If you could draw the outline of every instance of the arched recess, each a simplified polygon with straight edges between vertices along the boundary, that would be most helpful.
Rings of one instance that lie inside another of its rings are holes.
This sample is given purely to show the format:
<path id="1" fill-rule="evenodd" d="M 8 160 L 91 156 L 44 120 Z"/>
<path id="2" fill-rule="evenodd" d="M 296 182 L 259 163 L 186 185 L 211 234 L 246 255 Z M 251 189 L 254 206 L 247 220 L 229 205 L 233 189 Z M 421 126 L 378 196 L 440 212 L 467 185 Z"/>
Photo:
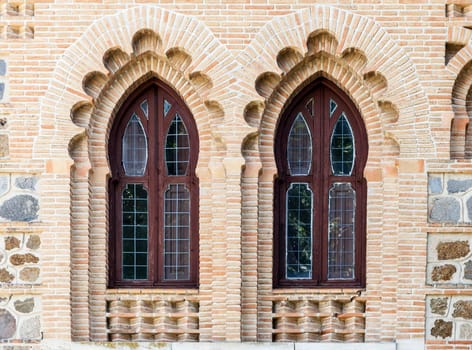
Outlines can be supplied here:
<path id="1" fill-rule="evenodd" d="M 451 103 L 453 115 L 450 121 L 450 157 L 453 159 L 468 159 L 472 158 L 472 134 L 470 130 L 470 119 L 472 115 L 472 46 L 470 42 L 470 35 L 466 37 L 459 37 L 459 33 L 456 31 L 450 34 L 449 40 L 460 43 L 463 46 L 448 63 L 446 67 L 448 73 L 450 73 L 450 78 L 452 86 L 451 97 Z"/>
<path id="2" fill-rule="evenodd" d="M 48 159 L 44 178 L 55 182 L 56 187 L 62 189 L 51 199 L 44 193 L 44 207 L 54 208 L 53 201 L 63 203 L 62 208 L 71 208 L 71 224 L 44 223 L 49 227 L 51 243 L 69 231 L 71 236 L 72 339 L 77 340 L 107 340 L 106 303 L 107 263 L 106 259 L 107 235 L 107 205 L 106 182 L 110 170 L 107 158 L 106 146 L 109 131 L 116 113 L 121 105 L 137 86 L 153 77 L 161 80 L 177 92 L 194 116 L 200 138 L 200 154 L 196 171 L 199 178 L 201 191 L 200 202 L 200 242 L 205 246 L 200 249 L 209 255 L 201 265 L 200 289 L 191 293 L 197 300 L 201 295 L 206 300 L 211 300 L 212 267 L 215 262 L 211 254 L 212 235 L 223 226 L 220 221 L 217 228 L 212 228 L 211 203 L 215 202 L 215 196 L 221 199 L 221 184 L 218 193 L 213 191 L 215 174 L 209 165 L 221 159 L 227 150 L 218 136 L 218 125 L 223 125 L 226 105 L 222 97 L 214 90 L 231 80 L 221 63 L 231 61 L 231 56 L 205 25 L 194 18 L 151 6 L 140 6 L 95 21 L 79 39 L 61 56 L 41 105 L 41 130 L 34 147 L 34 157 Z M 210 322 L 218 318 L 212 316 L 212 304 L 207 302 L 199 309 L 199 317 Z M 211 339 L 211 326 L 200 333 L 200 340 Z M 53 327 L 55 314 L 44 318 L 45 327 Z M 54 274 L 44 274 L 44 281 L 54 283 Z M 68 170 L 69 156 L 73 158 L 72 175 Z M 240 208 L 233 208 L 229 203 L 224 210 L 238 212 Z M 53 294 L 45 295 L 43 300 L 54 300 Z M 61 312 L 69 313 L 65 302 Z M 240 232 L 230 232 L 236 236 Z"/>
<path id="3" fill-rule="evenodd" d="M 383 291 L 369 289 L 369 284 L 384 283 L 395 288 L 397 275 L 395 271 L 386 272 L 378 277 L 368 272 L 382 269 L 379 263 L 384 255 L 397 255 L 396 247 L 403 238 L 399 236 L 398 220 L 384 214 L 387 209 L 382 202 L 388 192 L 388 200 L 394 211 L 408 207 L 408 203 L 402 202 L 398 195 L 398 184 L 411 175 L 400 175 L 399 164 L 402 158 L 410 162 L 419 160 L 429 153 L 433 159 L 437 152 L 431 137 L 429 116 L 430 106 L 419 80 L 415 67 L 405 51 L 377 24 L 371 19 L 335 8 L 323 6 L 315 6 L 288 15 L 275 18 L 262 29 L 248 47 L 238 58 L 243 66 L 241 75 L 254 82 L 255 88 L 252 92 L 254 99 L 246 105 L 245 116 L 253 131 L 242 146 L 246 164 L 243 174 L 243 202 L 257 202 L 258 216 L 243 215 L 247 242 L 258 241 L 257 259 L 247 260 L 247 276 L 243 275 L 243 281 L 250 281 L 243 287 L 243 322 L 259 324 L 258 332 L 243 332 L 243 339 L 268 341 L 280 339 L 291 340 L 293 336 L 283 334 L 283 330 L 272 329 L 274 323 L 270 312 L 278 300 L 290 299 L 290 294 L 272 293 L 272 273 L 273 181 L 276 171 L 274 156 L 274 135 L 279 117 L 292 98 L 305 86 L 321 75 L 334 83 L 346 93 L 356 105 L 365 123 L 369 142 L 369 154 L 365 172 L 369 190 L 367 223 L 368 231 L 367 252 L 375 252 L 380 260 L 368 262 L 366 295 L 381 297 Z M 395 330 L 366 334 L 365 339 L 347 336 L 343 339 L 370 340 L 393 337 Z M 367 323 L 374 319 L 386 319 L 396 316 L 382 314 L 380 307 L 371 309 Z M 249 189 L 257 177 L 258 194 L 250 193 Z M 426 217 L 413 219 L 415 226 L 422 226 Z M 309 335 L 302 333 L 296 340 L 310 340 Z M 379 238 L 385 235 L 389 236 L 390 246 Z M 258 297 L 250 288 L 250 284 L 258 286 Z M 251 248 L 243 245 L 243 254 L 250 254 Z M 257 312 L 244 305 L 254 304 L 258 305 Z M 425 177 L 424 169 L 420 167 L 416 171 Z M 426 213 L 426 199 L 422 205 Z M 250 274 L 257 268 L 258 275 Z"/>

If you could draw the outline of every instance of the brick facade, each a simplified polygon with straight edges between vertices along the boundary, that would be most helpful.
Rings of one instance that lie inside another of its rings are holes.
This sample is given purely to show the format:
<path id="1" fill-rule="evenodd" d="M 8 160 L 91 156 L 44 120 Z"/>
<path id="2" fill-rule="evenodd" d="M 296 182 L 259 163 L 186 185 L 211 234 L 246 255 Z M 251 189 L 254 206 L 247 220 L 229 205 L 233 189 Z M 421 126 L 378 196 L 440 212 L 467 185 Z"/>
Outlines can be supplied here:
<path id="1" fill-rule="evenodd" d="M 0 343 L 53 348 L 88 342 L 128 341 L 132 342 L 223 342 L 290 342 L 296 348 L 306 342 L 357 342 L 360 349 L 382 348 L 415 349 L 468 349 L 472 341 L 472 139 L 468 127 L 472 109 L 472 6 L 465 1 L 353 0 L 323 1 L 210 1 L 4 0 L 0 5 L 0 322 Z M 274 156 L 274 136 L 280 114 L 290 97 L 321 75 L 335 83 L 356 104 L 367 130 L 369 151 L 365 174 L 368 183 L 367 208 L 367 287 L 362 289 L 273 289 L 273 181 L 277 171 Z M 107 289 L 108 205 L 107 183 L 110 172 L 106 144 L 115 115 L 132 90 L 151 77 L 160 78 L 180 95 L 194 116 L 200 140 L 197 174 L 200 185 L 200 249 L 199 289 Z"/>

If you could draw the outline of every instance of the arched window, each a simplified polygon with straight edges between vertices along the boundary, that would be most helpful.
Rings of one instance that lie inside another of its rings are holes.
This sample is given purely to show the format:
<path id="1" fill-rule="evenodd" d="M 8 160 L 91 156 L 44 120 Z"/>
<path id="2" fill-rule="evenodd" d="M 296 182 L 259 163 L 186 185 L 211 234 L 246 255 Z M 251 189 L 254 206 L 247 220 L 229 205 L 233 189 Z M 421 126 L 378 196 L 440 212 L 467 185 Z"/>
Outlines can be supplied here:
<path id="1" fill-rule="evenodd" d="M 113 287 L 196 287 L 198 283 L 198 182 L 195 171 L 199 147 L 197 129 L 190 111 L 174 91 L 158 80 L 152 80 L 143 85 L 130 96 L 120 109 L 111 130 L 108 148 L 112 174 L 109 183 L 110 250 L 109 285 Z"/>
<path id="2" fill-rule="evenodd" d="M 345 93 L 328 80 L 320 78 L 315 81 L 298 93 L 286 108 L 280 118 L 275 137 L 275 155 L 278 172 L 274 185 L 274 287 L 361 287 L 365 285 L 365 232 L 366 210 L 366 181 L 363 174 L 368 152 L 367 136 L 363 122 L 355 106 Z"/>

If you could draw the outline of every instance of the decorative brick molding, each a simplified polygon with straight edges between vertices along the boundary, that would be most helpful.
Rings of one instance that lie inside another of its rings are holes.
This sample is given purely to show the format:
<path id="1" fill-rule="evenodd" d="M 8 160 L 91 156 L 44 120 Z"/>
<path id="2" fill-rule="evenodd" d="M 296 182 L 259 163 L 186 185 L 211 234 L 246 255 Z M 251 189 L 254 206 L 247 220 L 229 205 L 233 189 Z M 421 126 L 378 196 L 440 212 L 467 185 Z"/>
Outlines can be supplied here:
<path id="1" fill-rule="evenodd" d="M 174 297 L 170 298 L 154 297 L 149 298 L 132 296 L 124 296 L 114 299 L 108 298 L 107 303 L 107 324 L 108 340 L 113 341 L 154 341 L 158 342 L 181 341 L 190 342 L 199 340 L 199 302 L 194 298 L 184 298 Z"/>
<path id="2" fill-rule="evenodd" d="M 242 310 L 245 321 L 258 325 L 257 341 L 273 341 L 273 320 L 271 299 L 276 292 L 272 290 L 273 184 L 276 169 L 273 152 L 275 139 L 274 134 L 279 117 L 292 96 L 304 86 L 319 76 L 323 76 L 333 81 L 350 96 L 357 106 L 365 122 L 369 140 L 369 155 L 365 175 L 369 183 L 367 249 L 367 291 L 361 295 L 367 300 L 381 298 L 385 292 L 385 301 L 365 312 L 366 324 L 396 323 L 395 313 L 382 313 L 381 308 L 396 308 L 388 288 L 394 288 L 398 269 L 409 268 L 409 259 L 397 260 L 398 248 L 412 245 L 407 238 L 398 234 L 398 216 L 400 211 L 418 210 L 417 205 L 398 197 L 400 186 L 422 189 L 426 178 L 423 156 L 426 152 L 434 157 L 447 148 L 443 145 L 437 148 L 432 142 L 429 117 L 429 105 L 413 64 L 400 46 L 372 20 L 339 9 L 316 6 L 306 10 L 275 18 L 262 29 L 240 57 L 243 67 L 242 76 L 253 81 L 258 97 L 245 105 L 245 121 L 254 129 L 243 142 L 243 153 L 246 163 L 243 179 L 243 203 L 256 203 L 257 217 L 253 212 L 243 211 L 244 238 L 243 259 L 258 266 L 257 276 L 249 269 L 243 272 L 243 289 L 247 293 L 242 302 L 252 306 L 257 295 L 258 310 L 247 308 Z M 392 339 L 395 330 L 374 326 L 364 334 L 353 330 L 349 337 L 339 336 L 338 340 L 361 339 Z M 320 341 L 317 335 L 301 334 L 299 328 L 293 338 Z M 424 270 L 418 269 L 414 272 L 415 279 L 424 280 Z M 254 333 L 247 329 L 242 339 L 255 340 Z M 424 222 L 417 217 L 409 222 L 419 228 Z M 380 291 L 370 290 L 368 285 L 383 285 Z M 418 244 L 425 243 L 425 236 L 417 234 Z M 373 271 L 384 271 L 386 261 L 393 265 L 381 274 Z M 257 238 L 257 256 L 251 254 Z M 321 289 L 315 293 L 330 299 Z M 426 199 L 419 205 L 426 210 Z M 252 193 L 257 183 L 258 194 Z M 418 295 L 415 300 L 421 301 L 422 297 Z M 415 96 L 415 102 L 407 96 Z M 416 314 L 421 318 L 421 310 Z"/>
<path id="3" fill-rule="evenodd" d="M 47 83 L 35 90 L 40 99 L 40 108 L 26 100 L 40 121 L 29 136 L 34 144 L 24 142 L 33 155 L 24 161 L 42 173 L 39 216 L 45 227 L 45 248 L 42 303 L 46 311 L 41 322 L 45 332 L 45 347 L 52 338 L 106 341 L 112 338 L 153 340 L 162 335 L 145 331 L 147 325 L 162 322 L 159 302 L 171 294 L 188 293 L 198 302 L 198 332 L 187 325 L 174 329 L 180 318 L 173 312 L 162 331 L 163 340 L 185 339 L 204 341 L 272 341 L 275 334 L 290 338 L 283 326 L 274 334 L 273 296 L 280 297 L 281 292 L 272 290 L 272 240 L 273 132 L 286 100 L 308 81 L 321 74 L 336 82 L 356 103 L 368 128 L 370 151 L 365 177 L 369 180 L 368 219 L 368 284 L 366 290 L 345 292 L 349 296 L 361 294 L 367 305 L 363 314 L 345 318 L 307 313 L 309 323 L 331 319 L 335 331 L 325 337 L 347 341 L 362 339 L 372 343 L 349 345 L 353 349 L 393 349 L 395 339 L 403 337 L 424 339 L 424 261 L 427 228 L 426 157 L 448 159 L 449 141 L 442 131 L 450 110 L 423 91 L 427 83 L 419 78 L 418 71 L 430 73 L 422 44 L 414 44 L 414 30 L 392 24 L 378 14 L 384 4 L 337 4 L 363 15 L 327 6 L 298 4 L 264 4 L 263 14 L 251 12 L 251 28 L 236 24 L 252 42 L 240 52 L 231 37 L 236 35 L 222 17 L 250 13 L 232 8 L 239 5 L 227 3 L 216 21 L 209 13 L 215 9 L 204 3 L 181 4 L 185 15 L 153 6 L 125 3 L 72 1 L 81 20 L 68 35 L 60 31 L 70 23 L 59 18 L 71 11 L 59 2 L 38 4 L 42 24 L 52 15 L 58 26 L 43 25 L 40 30 L 49 54 L 37 54 L 46 64 Z M 178 91 L 193 113 L 202 139 L 198 171 L 201 186 L 200 225 L 200 289 L 196 291 L 123 291 L 120 296 L 110 298 L 106 287 L 107 209 L 106 181 L 109 172 L 106 150 L 107 135 L 115 113 L 130 91 L 150 75 L 157 75 Z M 344 291 L 292 290 L 283 296 L 296 304 L 301 296 L 317 305 Z M 441 24 L 444 3 L 438 16 L 437 5 L 404 5 L 402 9 L 417 17 L 418 6 Z M 225 32 L 226 48 L 196 16 Z M 137 312 L 114 312 L 112 303 L 136 303 Z M 296 328 L 297 340 L 318 341 L 316 333 Z M 198 348 L 200 344 L 168 344 L 163 348 Z M 132 328 L 130 333 L 106 325 L 123 322 Z M 188 319 L 179 321 L 194 326 L 196 314 L 191 312 Z M 304 344 L 275 344 L 292 349 L 303 349 Z M 13 153 L 25 147 L 16 135 Z M 72 348 L 98 347 L 102 345 L 76 344 Z M 404 292 L 414 285 L 418 293 Z M 460 52 L 450 59 L 452 65 Z M 49 31 L 55 35 L 49 42 Z"/>
<path id="4" fill-rule="evenodd" d="M 353 297 L 347 297 L 324 297 L 302 298 L 293 297 L 291 298 L 278 298 L 273 300 L 273 327 L 272 331 L 273 335 L 273 341 L 277 342 L 281 341 L 318 342 L 363 342 L 365 330 L 365 299 Z"/>
<path id="5" fill-rule="evenodd" d="M 105 291 L 107 280 L 107 248 L 108 244 L 107 225 L 107 175 L 109 171 L 107 156 L 108 133 L 116 111 L 133 89 L 152 76 L 160 77 L 180 94 L 195 118 L 200 139 L 200 150 L 197 172 L 200 182 L 200 295 L 206 296 L 199 306 L 199 321 L 208 325 L 199 335 L 200 340 L 221 339 L 240 339 L 240 328 L 238 324 L 240 317 L 240 262 L 232 258 L 241 256 L 238 241 L 241 235 L 240 218 L 240 173 L 243 160 L 240 154 L 237 134 L 244 134 L 248 129 L 242 118 L 235 134 L 234 121 L 226 124 L 224 108 L 226 85 L 230 79 L 228 65 L 231 59 L 227 51 L 204 25 L 193 18 L 150 6 L 129 9 L 97 21 L 89 28 L 82 38 L 69 48 L 56 67 L 55 76 L 42 104 L 42 122 L 49 125 L 66 125 L 51 136 L 45 127 L 39 139 L 36 156 L 53 157 L 52 166 L 62 163 L 66 154 L 62 151 L 67 147 L 74 162 L 71 175 L 72 263 L 75 267 L 72 272 L 72 332 L 74 340 L 107 340 Z M 214 213 L 211 203 L 221 203 L 219 220 L 212 220 Z M 229 128 L 235 136 L 222 141 L 220 134 Z M 226 248 L 227 239 L 234 241 L 234 245 Z M 114 23 L 109 29 L 109 21 Z M 148 15 L 142 16 L 144 10 Z"/>

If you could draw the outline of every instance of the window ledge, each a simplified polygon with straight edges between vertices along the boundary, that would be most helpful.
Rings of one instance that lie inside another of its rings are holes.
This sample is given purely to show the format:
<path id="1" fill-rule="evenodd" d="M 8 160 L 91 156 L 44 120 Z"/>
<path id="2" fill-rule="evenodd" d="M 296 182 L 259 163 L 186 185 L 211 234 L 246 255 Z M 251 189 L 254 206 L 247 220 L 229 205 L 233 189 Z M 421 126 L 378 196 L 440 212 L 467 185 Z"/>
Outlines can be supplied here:
<path id="1" fill-rule="evenodd" d="M 184 295 L 198 296 L 199 292 L 199 289 L 181 288 L 121 288 L 117 289 L 115 288 L 113 289 L 107 289 L 105 294 L 107 298 L 108 297 L 120 295 L 177 295 L 186 296 Z"/>
<path id="2" fill-rule="evenodd" d="M 365 293 L 365 289 L 361 288 L 279 288 L 271 290 L 274 296 L 279 295 L 284 295 L 288 294 L 291 295 L 296 294 L 323 295 L 328 294 L 335 295 L 333 294 L 340 295 L 356 295 L 360 296 Z"/>

